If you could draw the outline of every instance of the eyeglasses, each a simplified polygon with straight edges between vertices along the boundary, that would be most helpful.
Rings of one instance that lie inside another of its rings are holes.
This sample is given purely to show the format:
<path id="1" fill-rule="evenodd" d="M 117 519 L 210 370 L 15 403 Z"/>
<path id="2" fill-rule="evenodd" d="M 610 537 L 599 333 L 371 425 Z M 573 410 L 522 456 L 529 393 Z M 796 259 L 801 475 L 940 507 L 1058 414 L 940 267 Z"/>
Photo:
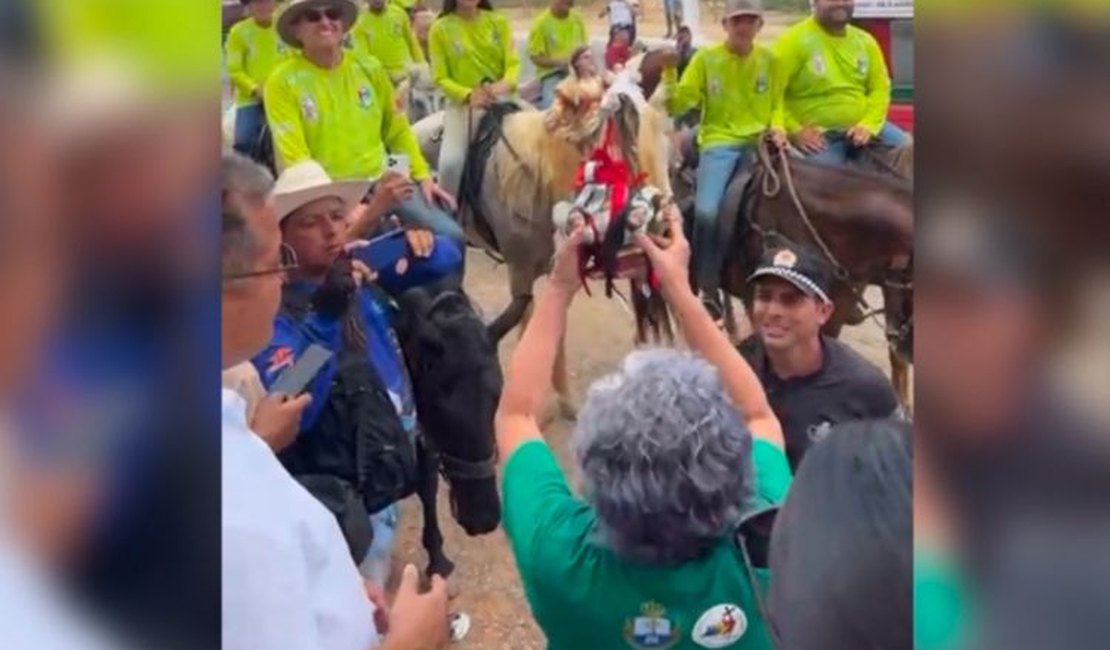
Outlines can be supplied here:
<path id="1" fill-rule="evenodd" d="M 285 274 L 297 269 L 299 265 L 296 254 L 292 247 L 287 244 L 282 244 L 280 248 L 280 265 L 274 268 L 242 272 L 227 274 L 222 277 L 226 280 L 232 280 L 276 274 Z"/>
<path id="2" fill-rule="evenodd" d="M 307 9 L 301 15 L 298 21 L 303 21 L 313 23 L 319 22 L 325 17 L 332 21 L 340 21 L 342 17 L 343 13 L 338 7 L 329 7 L 323 10 L 315 9 Z"/>

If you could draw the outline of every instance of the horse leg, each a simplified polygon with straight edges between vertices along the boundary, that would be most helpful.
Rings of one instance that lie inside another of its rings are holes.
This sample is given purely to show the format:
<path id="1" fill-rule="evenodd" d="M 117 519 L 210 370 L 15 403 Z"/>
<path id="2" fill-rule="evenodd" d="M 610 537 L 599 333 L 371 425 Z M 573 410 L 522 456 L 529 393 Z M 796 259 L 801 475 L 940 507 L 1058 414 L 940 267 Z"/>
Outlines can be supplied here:
<path id="1" fill-rule="evenodd" d="M 423 523 L 422 544 L 429 558 L 429 563 L 426 569 L 426 576 L 439 575 L 446 578 L 454 571 L 455 565 L 444 553 L 444 540 L 439 526 L 437 510 L 437 494 L 439 481 L 438 468 L 438 458 L 423 444 L 418 444 L 418 466 L 420 475 L 417 493 L 422 505 Z"/>
<path id="2" fill-rule="evenodd" d="M 889 358 L 891 366 L 891 381 L 897 395 L 907 413 L 911 413 L 912 409 L 909 379 L 909 371 L 908 364 L 895 351 L 892 346 L 889 350 Z"/>

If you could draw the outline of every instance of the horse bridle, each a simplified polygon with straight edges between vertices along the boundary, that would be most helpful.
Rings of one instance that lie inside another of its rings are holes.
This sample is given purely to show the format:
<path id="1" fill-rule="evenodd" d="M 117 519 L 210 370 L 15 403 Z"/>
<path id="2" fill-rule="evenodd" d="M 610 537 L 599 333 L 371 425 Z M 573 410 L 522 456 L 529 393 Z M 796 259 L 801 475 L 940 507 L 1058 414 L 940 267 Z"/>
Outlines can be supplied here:
<path id="1" fill-rule="evenodd" d="M 813 223 L 799 197 L 794 183 L 788 157 L 788 149 L 779 149 L 777 153 L 782 165 L 782 178 L 780 178 L 769 152 L 768 140 L 764 139 L 759 142 L 758 151 L 760 161 L 765 171 L 763 182 L 763 195 L 769 198 L 777 196 L 783 186 L 783 180 L 796 211 L 825 258 L 833 269 L 836 278 L 849 288 L 857 302 L 865 310 L 863 320 L 871 318 L 878 324 L 877 316 L 885 311 L 885 304 L 883 309 L 873 309 L 861 291 L 857 290 L 851 281 L 851 275 L 839 261 Z M 888 268 L 881 286 L 896 291 L 913 291 L 913 280 L 895 280 L 895 276 L 906 273 L 913 266 L 908 264 L 903 268 Z M 909 331 L 912 326 L 912 319 L 907 319 L 895 330 L 887 324 L 882 324 L 889 345 L 904 342 L 909 335 Z M 752 226 L 759 231 L 763 230 L 752 221 Z"/>

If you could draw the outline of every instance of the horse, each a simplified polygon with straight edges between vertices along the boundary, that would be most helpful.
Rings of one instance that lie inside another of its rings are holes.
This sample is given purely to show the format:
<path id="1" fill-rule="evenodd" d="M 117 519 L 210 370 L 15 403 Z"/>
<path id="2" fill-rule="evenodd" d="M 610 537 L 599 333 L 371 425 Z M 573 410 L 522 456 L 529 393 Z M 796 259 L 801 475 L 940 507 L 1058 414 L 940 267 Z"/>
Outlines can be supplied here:
<path id="1" fill-rule="evenodd" d="M 669 193 L 664 116 L 647 107 L 635 108 L 630 101 L 622 99 L 617 110 L 601 108 L 605 90 L 599 79 L 579 79 L 572 77 L 558 85 L 552 107 L 542 111 L 497 105 L 489 110 L 476 129 L 464 171 L 460 198 L 460 211 L 469 241 L 504 259 L 509 271 L 511 302 L 488 326 L 491 340 L 498 343 L 511 329 L 525 323 L 531 308 L 533 283 L 547 272 L 554 252 L 552 212 L 556 202 L 573 195 L 577 167 L 599 143 L 608 118 L 616 114 L 626 123 L 634 118 L 635 156 L 651 184 Z M 561 343 L 552 380 L 561 414 L 572 418 L 575 410 L 569 394 L 564 347 Z"/>
<path id="2" fill-rule="evenodd" d="M 450 576 L 455 564 L 445 555 L 438 520 L 436 498 L 440 473 L 448 483 L 452 515 L 470 537 L 491 532 L 500 524 L 500 502 L 497 489 L 493 420 L 502 389 L 502 376 L 495 345 L 491 341 L 467 294 L 447 281 L 413 288 L 398 296 L 399 314 L 396 329 L 412 381 L 421 434 L 417 446 L 418 480 L 414 489 L 421 502 L 423 514 L 422 543 L 429 557 L 426 575 Z"/>
<path id="3" fill-rule="evenodd" d="M 721 288 L 740 299 L 750 312 L 751 296 L 747 281 L 765 248 L 782 239 L 809 246 L 820 252 L 834 271 L 835 279 L 831 297 L 837 307 L 823 332 L 836 338 L 844 325 L 854 325 L 880 312 L 871 310 L 862 293 L 867 285 L 878 285 L 882 289 L 886 336 L 890 349 L 893 384 L 904 402 L 908 402 L 908 365 L 912 363 L 913 181 L 887 172 L 815 163 L 775 149 L 764 139 L 757 148 L 757 159 L 748 172 L 733 177 L 722 204 L 717 232 L 727 241 Z M 903 172 L 912 168 L 912 148 L 872 163 L 898 171 L 888 160 L 893 159 Z"/>

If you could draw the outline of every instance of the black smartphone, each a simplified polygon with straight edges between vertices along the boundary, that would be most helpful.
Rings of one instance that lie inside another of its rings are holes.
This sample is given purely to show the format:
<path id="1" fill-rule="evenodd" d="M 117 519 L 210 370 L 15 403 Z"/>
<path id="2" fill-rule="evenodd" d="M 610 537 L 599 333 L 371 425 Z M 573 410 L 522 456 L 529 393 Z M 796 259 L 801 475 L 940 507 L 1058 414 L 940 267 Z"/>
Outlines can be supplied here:
<path id="1" fill-rule="evenodd" d="M 332 357 L 333 353 L 318 344 L 311 344 L 294 364 L 294 365 L 279 376 L 270 389 L 270 393 L 278 393 L 290 396 L 301 394 Z"/>

